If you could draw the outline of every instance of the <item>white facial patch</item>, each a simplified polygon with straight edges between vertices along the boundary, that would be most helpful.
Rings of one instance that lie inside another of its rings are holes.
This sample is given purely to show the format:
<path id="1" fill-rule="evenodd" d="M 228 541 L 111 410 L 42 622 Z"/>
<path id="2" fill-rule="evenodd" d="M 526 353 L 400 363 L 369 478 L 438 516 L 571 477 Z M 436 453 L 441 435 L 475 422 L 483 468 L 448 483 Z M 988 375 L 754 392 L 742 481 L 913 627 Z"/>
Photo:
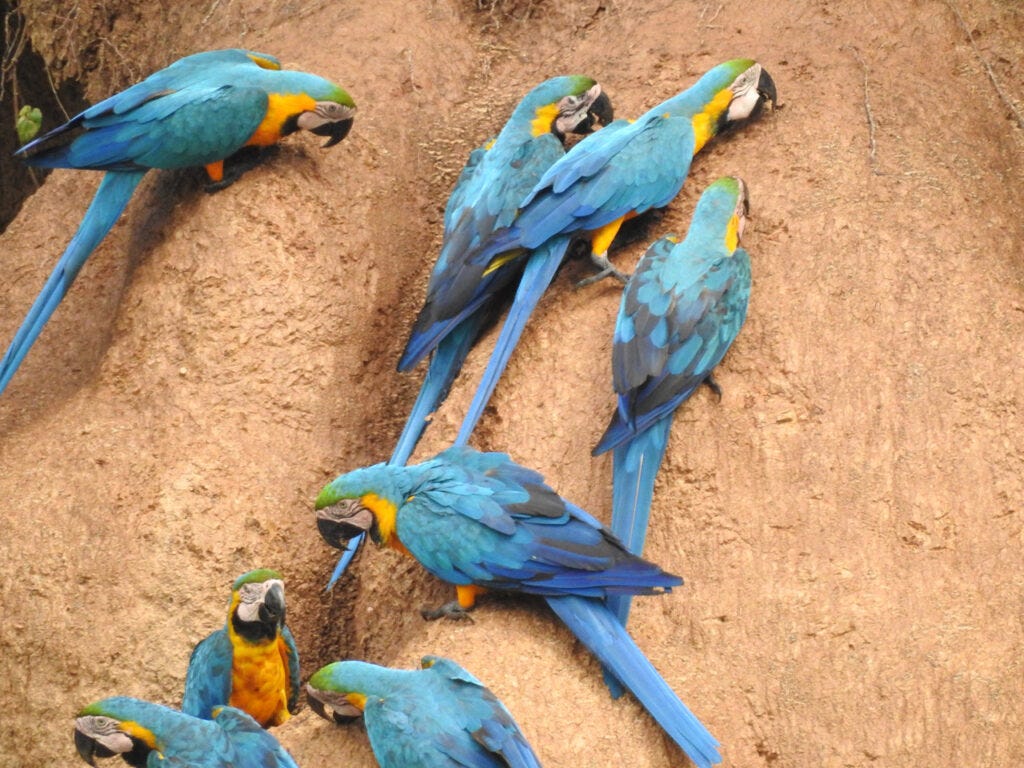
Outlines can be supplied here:
<path id="1" fill-rule="evenodd" d="M 267 592 L 275 585 L 280 585 L 283 591 L 283 582 L 278 579 L 271 579 L 264 582 L 254 582 L 243 584 L 239 589 L 239 604 L 236 610 L 239 619 L 247 623 L 260 621 L 259 612 Z"/>
<path id="2" fill-rule="evenodd" d="M 120 730 L 120 721 L 104 716 L 84 716 L 76 719 L 76 729 L 83 735 L 87 736 L 106 749 L 116 754 L 123 754 L 131 751 L 133 747 L 132 738 Z"/>
<path id="3" fill-rule="evenodd" d="M 558 116 L 555 122 L 555 127 L 558 132 L 564 135 L 570 132 L 587 118 L 588 111 L 596 99 L 600 96 L 601 90 L 600 84 L 596 84 L 582 94 L 563 97 L 558 104 Z"/>
<path id="4" fill-rule="evenodd" d="M 728 108 L 726 116 L 727 121 L 741 120 L 749 117 L 760 100 L 761 96 L 757 88 L 761 76 L 762 68 L 760 64 L 755 64 L 737 77 L 730 87 L 733 97 Z"/>

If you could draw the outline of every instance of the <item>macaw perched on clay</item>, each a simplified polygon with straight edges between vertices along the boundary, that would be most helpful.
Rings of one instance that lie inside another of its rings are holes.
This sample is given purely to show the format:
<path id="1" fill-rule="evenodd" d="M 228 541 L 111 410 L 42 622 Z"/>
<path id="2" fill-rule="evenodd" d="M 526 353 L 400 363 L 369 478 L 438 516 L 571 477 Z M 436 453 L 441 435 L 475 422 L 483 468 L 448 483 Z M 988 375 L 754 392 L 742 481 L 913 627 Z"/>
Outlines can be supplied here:
<path id="1" fill-rule="evenodd" d="M 186 676 L 182 712 L 207 720 L 218 707 L 229 705 L 245 711 L 264 727 L 280 725 L 297 711 L 300 688 L 300 670 L 298 653 L 293 636 L 285 623 L 285 597 L 283 580 L 276 571 L 261 568 L 242 575 L 233 584 L 226 625 L 197 644 L 191 655 Z"/>
<path id="2" fill-rule="evenodd" d="M 501 228 L 453 259 L 449 268 L 435 277 L 398 367 L 405 370 L 429 353 L 467 313 L 489 301 L 504 284 L 500 278 L 509 262 L 525 262 L 516 295 L 473 401 L 455 443 L 466 443 L 485 407 L 532 310 L 551 280 L 573 236 L 590 238 L 592 259 L 607 273 L 626 279 L 607 262 L 607 251 L 624 220 L 666 205 L 677 195 L 687 177 L 692 157 L 713 137 L 726 130 L 735 129 L 759 117 L 766 103 L 770 108 L 777 100 L 775 84 L 761 65 L 750 59 L 735 59 L 709 70 L 694 86 L 649 110 L 634 122 L 618 121 L 574 146 L 544 174 L 532 191 L 519 204 L 520 212 L 511 225 Z"/>
<path id="3" fill-rule="evenodd" d="M 558 496 L 538 473 L 514 463 L 505 454 L 483 453 L 458 445 L 421 464 L 409 466 L 379 464 L 342 475 L 323 488 L 316 501 L 318 527 L 325 541 L 339 548 L 350 538 L 368 532 L 375 542 L 412 556 L 433 575 L 456 586 L 458 600 L 423 616 L 462 615 L 474 606 L 476 595 L 491 590 L 541 595 L 574 634 L 637 699 L 698 766 L 706 767 L 719 760 L 717 742 L 667 685 L 607 606 L 604 599 L 613 594 L 652 594 L 668 591 L 683 580 L 628 552 L 595 518 Z"/>
<path id="4" fill-rule="evenodd" d="M 457 768 L 461 766 L 480 768 L 540 768 L 540 763 L 509 711 L 479 680 L 455 662 L 442 657 L 424 656 L 419 670 L 391 669 L 360 661 L 344 661 L 328 664 L 312 676 L 306 688 L 310 706 L 323 718 L 346 723 L 359 716 L 363 717 L 371 746 L 380 768 Z"/>
<path id="5" fill-rule="evenodd" d="M 735 339 L 745 319 L 751 285 L 750 256 L 739 245 L 749 208 L 747 189 L 741 178 L 723 177 L 711 184 L 699 199 L 685 240 L 665 236 L 650 246 L 624 289 L 615 331 L 612 358 L 613 384 L 619 403 L 606 432 L 594 450 L 594 456 L 614 448 L 612 533 L 634 554 L 642 554 L 655 479 L 663 457 L 675 410 L 705 382 L 718 389 L 710 375 Z M 630 601 L 627 595 L 609 598 L 609 606 L 625 624 Z"/>
<path id="6" fill-rule="evenodd" d="M 356 105 L 344 89 L 313 74 L 282 70 L 279 61 L 270 55 L 230 48 L 187 56 L 123 91 L 87 109 L 59 127 L 18 150 L 29 165 L 50 168 L 69 168 L 106 171 L 94 198 L 74 236 L 16 334 L 0 365 L 0 388 L 2 392 L 87 259 L 110 230 L 148 170 L 205 166 L 211 181 L 224 185 L 224 159 L 246 146 L 266 147 L 301 128 L 329 138 L 324 147 L 339 143 L 351 129 Z"/>
<path id="7" fill-rule="evenodd" d="M 552 164 L 564 154 L 567 133 L 589 133 L 597 122 L 606 126 L 613 117 L 612 103 L 595 80 L 581 75 L 554 77 L 535 87 L 522 99 L 497 137 L 471 154 L 445 206 L 443 245 L 430 279 L 430 287 L 450 270 L 453 260 L 496 230 L 509 225 L 514 219 L 520 202 Z M 435 348 L 419 393 L 390 459 L 392 463 L 404 464 L 409 458 L 428 423 L 429 417 L 442 404 L 470 349 L 503 306 L 497 299 L 467 309 Z M 344 572 L 364 538 L 359 536 L 350 543 L 329 583 L 328 590 Z M 522 264 L 513 262 L 496 268 L 504 284 L 511 285 L 520 275 Z"/>
<path id="8" fill-rule="evenodd" d="M 442 281 L 460 255 L 475 247 L 493 232 L 510 225 L 516 217 L 519 204 L 550 166 L 565 154 L 564 142 L 568 133 L 590 133 L 596 120 L 606 125 L 612 118 L 611 102 L 598 83 L 586 76 L 562 76 L 550 79 L 537 86 L 522 99 L 497 137 L 484 148 L 473 152 L 450 197 L 445 212 L 444 241 L 428 285 L 428 295 Z M 492 302 L 481 306 L 466 306 L 449 332 L 438 343 L 419 396 L 392 456 L 392 463 L 406 463 L 431 414 L 444 398 L 468 351 L 491 316 Z M 521 263 L 495 267 L 495 280 L 509 284 L 519 276 Z"/>
<path id="9" fill-rule="evenodd" d="M 246 713 L 231 707 L 222 707 L 215 711 L 212 720 L 201 719 L 158 704 L 127 697 L 111 697 L 94 703 L 80 712 L 75 722 L 74 740 L 78 753 L 86 763 L 95 767 L 97 758 L 121 757 L 132 768 L 298 768 L 296 763 L 271 734 L 264 730 Z"/>

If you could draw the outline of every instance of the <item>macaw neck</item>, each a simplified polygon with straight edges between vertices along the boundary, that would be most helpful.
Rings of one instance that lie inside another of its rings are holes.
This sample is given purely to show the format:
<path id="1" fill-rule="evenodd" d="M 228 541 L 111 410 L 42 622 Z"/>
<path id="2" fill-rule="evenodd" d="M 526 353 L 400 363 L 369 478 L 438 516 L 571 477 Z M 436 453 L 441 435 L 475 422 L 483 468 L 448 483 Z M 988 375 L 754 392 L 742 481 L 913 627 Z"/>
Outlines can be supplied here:
<path id="1" fill-rule="evenodd" d="M 502 147 L 516 148 L 531 139 L 551 133 L 551 126 L 558 113 L 556 104 L 534 110 L 533 108 L 524 108 L 525 105 L 520 105 L 499 133 L 493 146 Z M 553 138 L 558 138 L 552 134 Z"/>
<path id="2" fill-rule="evenodd" d="M 393 669 L 359 661 L 347 661 L 342 663 L 341 668 L 338 673 L 344 680 L 344 687 L 346 691 L 363 695 L 369 699 L 393 696 L 395 691 L 406 686 L 416 671 L 410 670 Z"/>
<path id="3" fill-rule="evenodd" d="M 692 89 L 674 97 L 653 110 L 648 114 L 661 114 L 679 117 L 688 117 L 692 121 L 694 132 L 694 154 L 700 151 L 706 143 L 718 133 L 724 115 L 732 100 L 732 93 L 727 87 L 710 96 Z"/>
<path id="4" fill-rule="evenodd" d="M 696 252 L 704 252 L 721 255 L 723 251 L 730 255 L 736 248 L 739 242 L 738 225 L 738 218 L 736 214 L 736 197 L 727 193 L 708 189 L 700 199 L 694 212 L 693 220 L 702 224 L 698 227 L 692 226 L 684 241 L 688 247 Z"/>

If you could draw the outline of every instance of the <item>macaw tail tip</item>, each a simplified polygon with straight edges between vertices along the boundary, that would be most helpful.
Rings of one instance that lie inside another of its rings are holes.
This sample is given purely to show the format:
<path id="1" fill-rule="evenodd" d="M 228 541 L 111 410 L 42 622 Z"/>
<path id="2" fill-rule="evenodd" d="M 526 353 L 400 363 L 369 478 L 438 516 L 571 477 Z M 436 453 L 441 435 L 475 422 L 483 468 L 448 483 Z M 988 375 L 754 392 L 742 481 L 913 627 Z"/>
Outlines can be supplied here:
<path id="1" fill-rule="evenodd" d="M 340 557 L 336 565 L 329 581 L 324 592 L 330 592 L 340 578 L 345 572 L 357 553 L 365 536 L 358 536 L 349 540 Z"/>

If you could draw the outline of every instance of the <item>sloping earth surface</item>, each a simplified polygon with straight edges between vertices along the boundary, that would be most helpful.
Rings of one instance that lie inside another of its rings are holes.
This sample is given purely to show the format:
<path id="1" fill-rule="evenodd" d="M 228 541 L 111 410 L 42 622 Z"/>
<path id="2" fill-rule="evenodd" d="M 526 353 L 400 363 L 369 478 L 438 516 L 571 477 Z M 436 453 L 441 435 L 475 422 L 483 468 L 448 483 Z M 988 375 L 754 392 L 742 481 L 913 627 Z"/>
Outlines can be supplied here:
<path id="1" fill-rule="evenodd" d="M 468 152 L 498 129 L 523 92 L 550 75 L 583 71 L 603 82 L 621 117 L 634 116 L 687 86 L 711 66 L 738 55 L 757 57 L 775 77 L 783 107 L 756 125 L 701 152 L 682 195 L 614 260 L 629 269 L 655 236 L 685 232 L 698 193 L 720 174 L 739 174 L 749 183 L 754 216 L 745 236 L 756 283 L 745 328 L 717 374 L 724 398 L 701 390 L 680 412 L 657 486 L 647 556 L 688 580 L 669 596 L 636 600 L 630 628 L 644 651 L 720 741 L 729 766 L 1012 765 L 1024 763 L 1022 676 L 1024 439 L 1019 341 L 1024 335 L 1022 73 L 1024 15 L 1011 0 L 750 4 L 626 0 L 343 3 L 179 3 L 171 7 L 22 3 L 35 45 L 60 77 L 81 77 L 94 101 L 190 51 L 236 45 L 265 51 L 346 85 L 360 106 L 353 134 L 330 152 L 299 136 L 229 189 L 208 196 L 199 173 L 153 174 L 84 271 L 0 402 L 0 507 L 3 511 L 0 765 L 73 765 L 72 716 L 84 704 L 114 693 L 178 703 L 190 648 L 223 621 L 230 581 L 255 566 L 276 567 L 286 575 L 290 619 L 308 676 L 324 662 L 349 657 L 412 667 L 425 652 L 451 656 L 482 678 L 511 709 L 547 767 L 618 763 L 662 768 L 685 760 L 632 699 L 609 700 L 596 664 L 544 607 L 531 600 L 486 599 L 470 623 L 423 623 L 417 608 L 449 598 L 448 590 L 394 552 L 367 551 L 333 593 L 322 590 L 335 559 L 313 527 L 312 498 L 335 474 L 388 457 L 420 381 L 393 371 L 438 250 L 444 201 Z M 610 513 L 611 460 L 589 456 L 610 412 L 610 340 L 620 290 L 610 283 L 574 291 L 589 267 L 570 262 L 539 306 L 474 440 L 540 470 L 561 493 L 605 520 Z M 1 237 L 0 339 L 9 340 L 84 212 L 98 179 L 92 173 L 55 171 Z M 329 726 L 307 710 L 275 732 L 304 768 L 374 765 L 363 730 Z M 477 349 L 416 454 L 425 458 L 450 443 L 486 360 L 493 334 Z"/>

